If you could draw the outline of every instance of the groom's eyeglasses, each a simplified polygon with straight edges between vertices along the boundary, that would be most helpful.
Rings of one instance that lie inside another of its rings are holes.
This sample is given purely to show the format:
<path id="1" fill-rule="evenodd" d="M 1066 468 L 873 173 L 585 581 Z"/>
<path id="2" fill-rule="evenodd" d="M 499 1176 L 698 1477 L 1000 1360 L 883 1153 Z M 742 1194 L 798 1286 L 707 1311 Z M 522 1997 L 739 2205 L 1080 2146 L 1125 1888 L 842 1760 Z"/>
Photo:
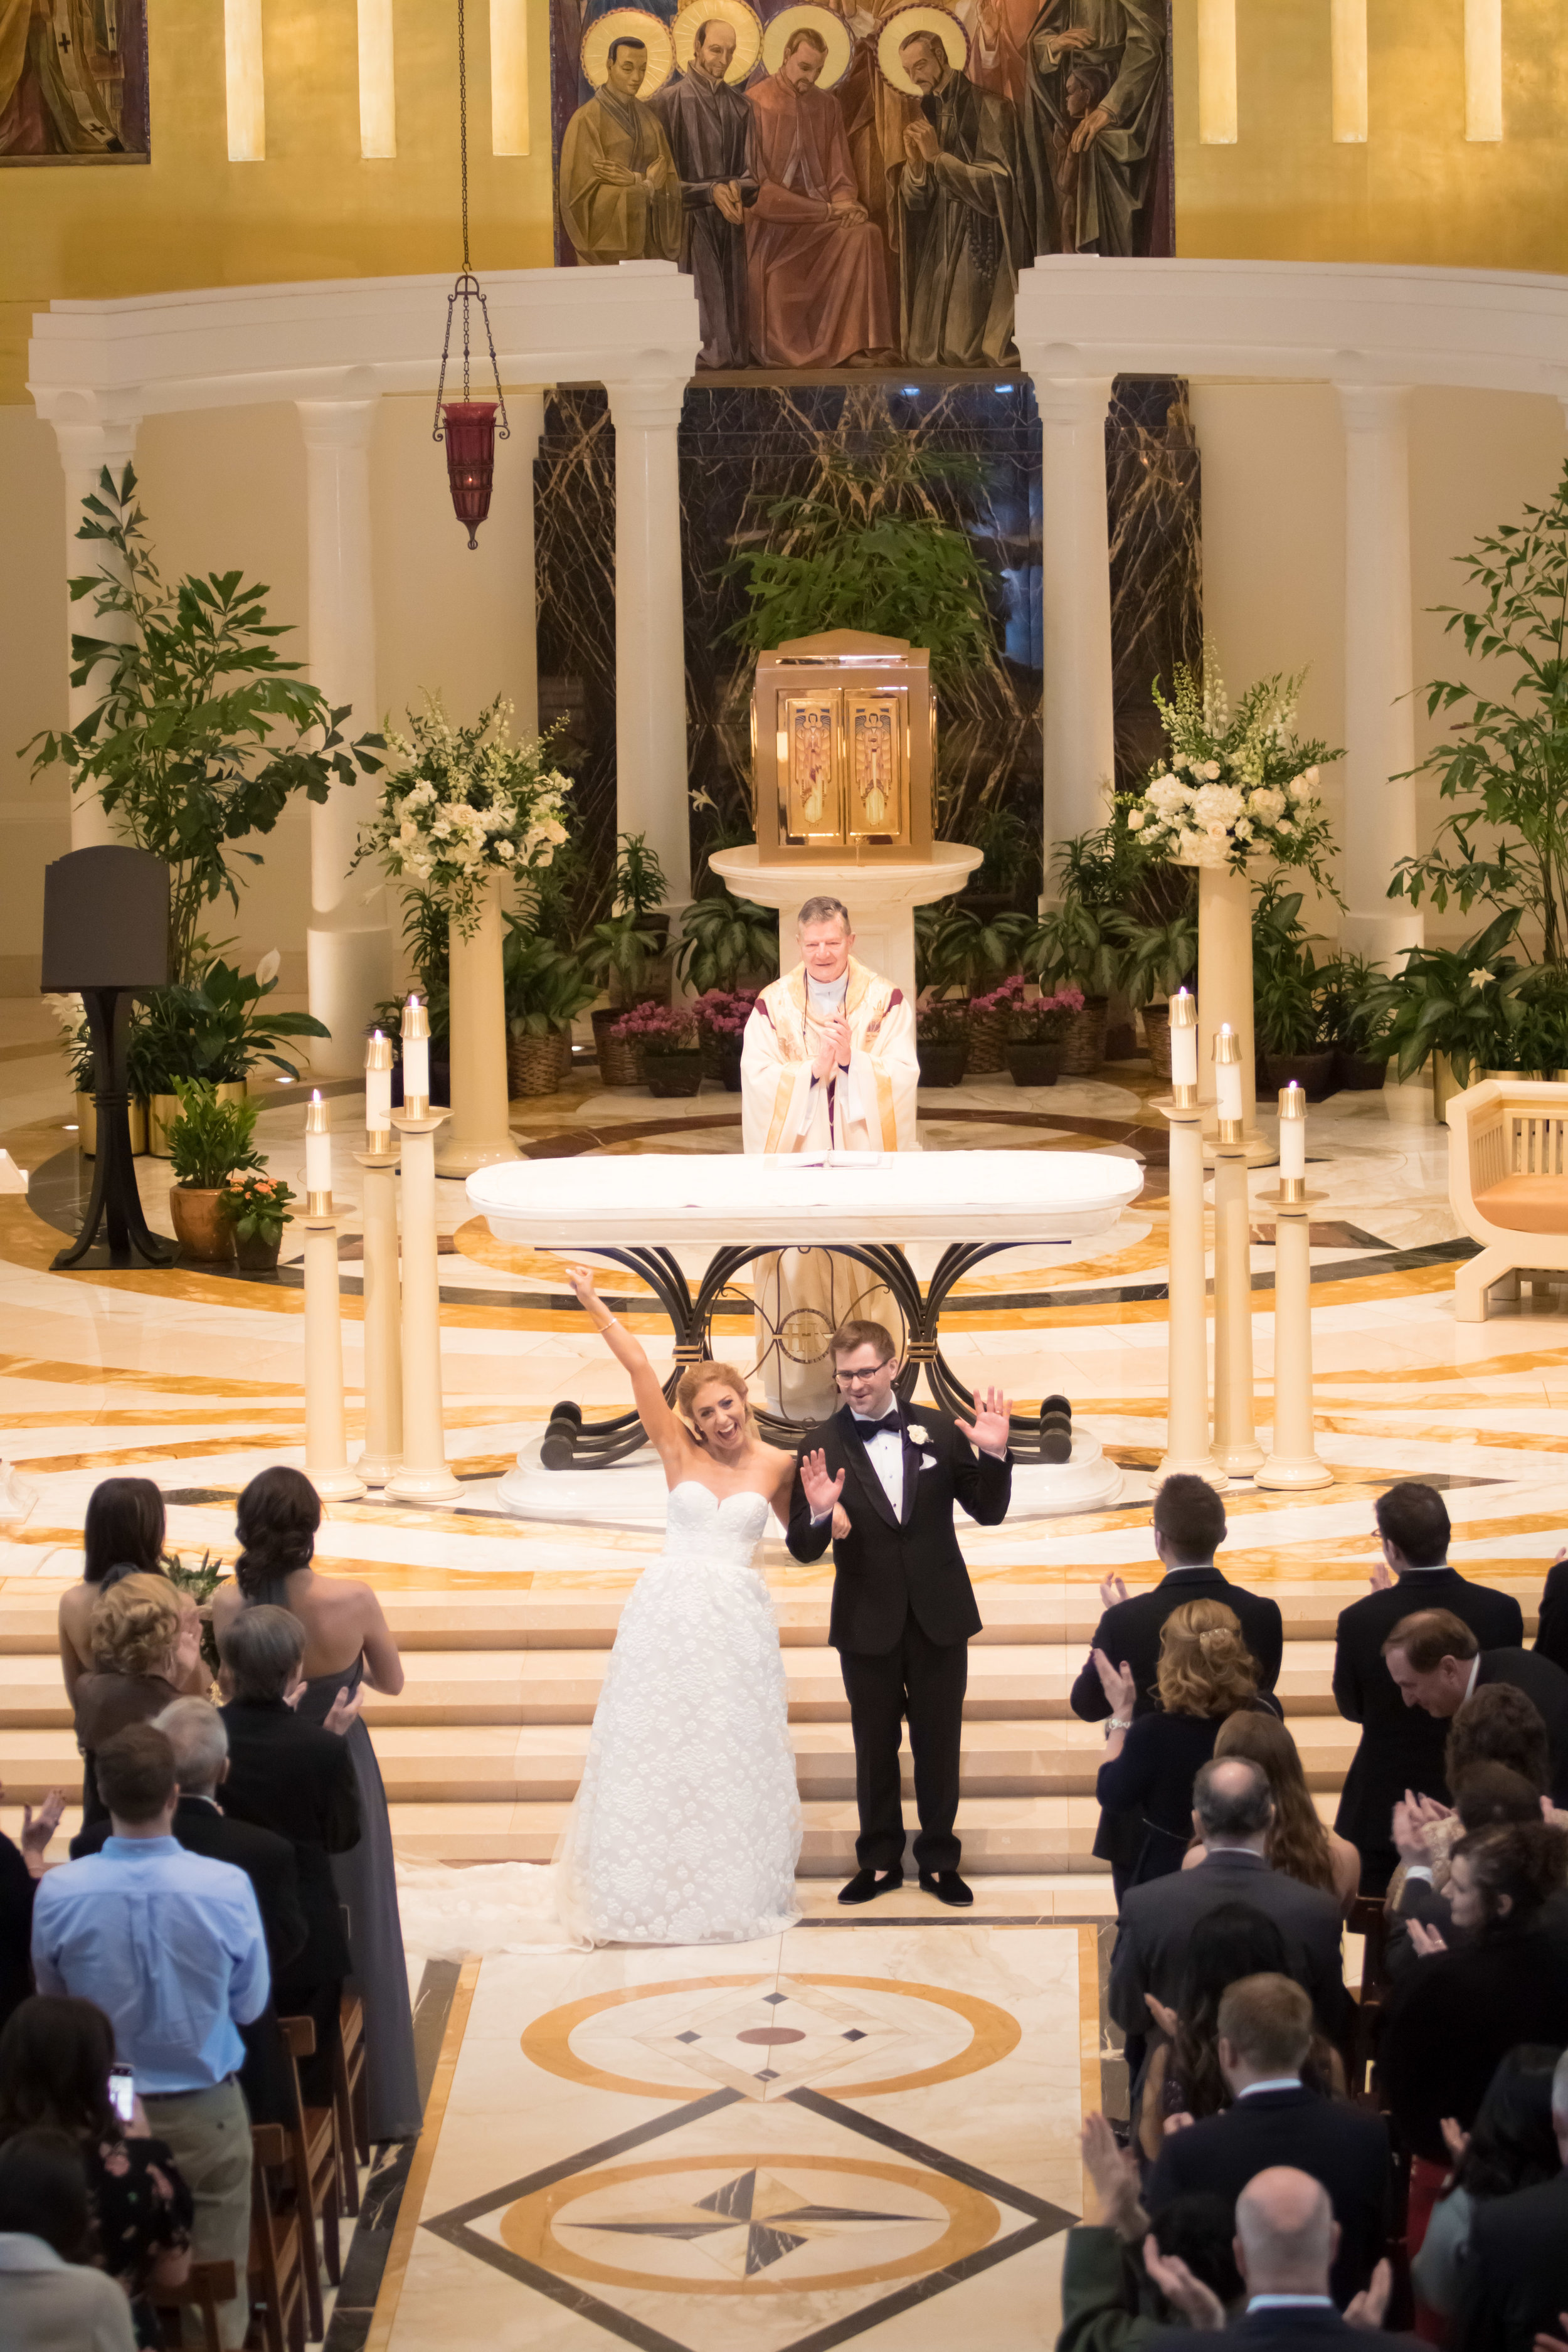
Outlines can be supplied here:
<path id="1" fill-rule="evenodd" d="M 835 1377 L 839 1385 L 853 1386 L 875 1381 L 887 1370 L 893 1360 L 888 1359 L 871 1368 L 836 1372 Z"/>

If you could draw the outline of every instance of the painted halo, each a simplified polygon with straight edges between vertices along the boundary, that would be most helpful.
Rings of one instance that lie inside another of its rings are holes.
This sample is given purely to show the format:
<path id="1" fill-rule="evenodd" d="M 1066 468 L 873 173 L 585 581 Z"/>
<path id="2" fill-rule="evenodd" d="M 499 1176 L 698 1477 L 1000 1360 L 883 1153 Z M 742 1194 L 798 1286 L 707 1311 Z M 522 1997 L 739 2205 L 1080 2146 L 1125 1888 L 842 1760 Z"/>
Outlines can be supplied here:
<path id="1" fill-rule="evenodd" d="M 763 47 L 762 21 L 747 0 L 689 0 L 676 18 L 672 35 L 675 62 L 683 73 L 689 68 L 700 27 L 710 19 L 721 18 L 731 26 L 736 33 L 736 50 L 724 79 L 732 86 L 742 84 L 756 64 Z"/>
<path id="2" fill-rule="evenodd" d="M 770 73 L 776 73 L 782 65 L 786 45 L 795 32 L 806 27 L 819 34 L 827 45 L 827 53 L 815 87 L 825 90 L 836 86 L 848 68 L 852 53 L 851 37 L 844 20 L 826 6 L 816 5 L 816 0 L 797 0 L 797 4 L 784 8 L 766 25 L 761 50 L 763 65 Z"/>
<path id="3" fill-rule="evenodd" d="M 646 9 L 620 6 L 592 21 L 584 35 L 579 54 L 582 70 L 595 90 L 605 85 L 608 70 L 608 51 L 613 42 L 621 37 L 634 37 L 644 43 L 648 52 L 648 66 L 637 97 L 646 100 L 668 79 L 675 65 L 670 29 L 657 16 Z"/>
<path id="4" fill-rule="evenodd" d="M 963 27 L 946 7 L 929 4 L 929 0 L 915 0 L 915 4 L 897 8 L 885 21 L 878 36 L 877 53 L 879 70 L 890 87 L 918 99 L 921 94 L 900 58 L 900 46 L 913 34 L 923 31 L 934 33 L 943 46 L 950 68 L 963 71 L 968 60 L 968 39 Z"/>

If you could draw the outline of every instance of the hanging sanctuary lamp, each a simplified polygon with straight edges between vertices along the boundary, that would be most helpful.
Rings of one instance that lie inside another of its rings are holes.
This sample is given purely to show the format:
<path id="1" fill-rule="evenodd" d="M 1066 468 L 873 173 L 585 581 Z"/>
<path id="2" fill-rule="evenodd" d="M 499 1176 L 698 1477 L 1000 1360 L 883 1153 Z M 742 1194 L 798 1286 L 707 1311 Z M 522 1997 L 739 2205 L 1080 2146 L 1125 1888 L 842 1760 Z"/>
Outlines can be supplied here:
<path id="1" fill-rule="evenodd" d="M 456 517 L 468 529 L 469 551 L 477 549 L 477 530 L 488 516 L 493 480 L 495 440 L 510 438 L 485 296 L 470 267 L 465 20 L 465 0 L 458 0 L 459 112 L 463 267 L 447 299 L 447 315 L 437 388 L 433 440 L 445 440 L 449 487 Z M 470 313 L 478 305 L 496 398 L 470 398 Z M 444 398 L 455 307 L 461 302 L 462 399 Z"/>

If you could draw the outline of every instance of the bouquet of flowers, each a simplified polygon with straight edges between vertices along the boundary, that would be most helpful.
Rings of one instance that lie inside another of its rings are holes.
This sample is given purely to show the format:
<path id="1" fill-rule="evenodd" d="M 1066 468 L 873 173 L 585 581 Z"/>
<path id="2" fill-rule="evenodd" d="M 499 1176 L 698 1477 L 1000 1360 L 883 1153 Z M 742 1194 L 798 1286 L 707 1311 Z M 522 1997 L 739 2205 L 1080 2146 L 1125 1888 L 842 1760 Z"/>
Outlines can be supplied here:
<path id="1" fill-rule="evenodd" d="M 716 1038 L 738 1045 L 756 1000 L 757 991 L 729 991 L 713 987 L 692 999 L 690 1007 L 700 1029 Z"/>
<path id="2" fill-rule="evenodd" d="M 970 998 L 966 1008 L 970 1017 L 999 1016 L 1005 1024 L 1010 1024 L 1014 1014 L 1024 1006 L 1028 983 L 1024 974 L 1015 973 L 1003 980 L 993 989 Z"/>
<path id="3" fill-rule="evenodd" d="M 1300 867 L 1326 895 L 1340 897 L 1327 866 L 1335 845 L 1319 800 L 1320 767 L 1344 755 L 1318 740 L 1302 741 L 1295 732 L 1297 700 L 1305 673 L 1261 678 L 1246 691 L 1233 715 L 1213 649 L 1205 645 L 1201 677 L 1186 665 L 1176 666 L 1174 699 L 1167 703 L 1155 684 L 1153 694 L 1170 746 L 1168 763 L 1154 770 L 1142 794 L 1122 803 L 1129 832 L 1152 855 L 1187 865 L 1245 871 L 1251 853 L 1262 852 L 1280 866 Z"/>
<path id="4" fill-rule="evenodd" d="M 1035 1000 L 1026 1000 L 1019 994 L 1010 1006 L 1008 1034 L 1011 1042 L 1036 1044 L 1050 1042 L 1060 1036 L 1069 1015 L 1083 1011 L 1084 1000 L 1082 990 L 1068 982 L 1049 993 L 1041 992 Z"/>
<path id="5" fill-rule="evenodd" d="M 612 1026 L 613 1035 L 653 1054 L 696 1051 L 700 1045 L 697 1019 L 689 1004 L 673 1007 L 655 1003 L 642 1003 L 628 1008 Z"/>
<path id="6" fill-rule="evenodd" d="M 535 742 L 517 741 L 509 734 L 512 704 L 498 697 L 469 727 L 453 728 L 437 698 L 428 698 L 424 712 L 409 714 L 409 735 L 387 734 L 389 761 L 374 819 L 363 832 L 356 859 L 377 856 L 391 877 L 407 877 L 439 903 L 460 937 L 470 938 L 477 927 L 482 893 L 492 872 L 522 874 L 547 866 L 569 834 L 563 810 L 572 780 L 546 763 L 550 737 Z"/>

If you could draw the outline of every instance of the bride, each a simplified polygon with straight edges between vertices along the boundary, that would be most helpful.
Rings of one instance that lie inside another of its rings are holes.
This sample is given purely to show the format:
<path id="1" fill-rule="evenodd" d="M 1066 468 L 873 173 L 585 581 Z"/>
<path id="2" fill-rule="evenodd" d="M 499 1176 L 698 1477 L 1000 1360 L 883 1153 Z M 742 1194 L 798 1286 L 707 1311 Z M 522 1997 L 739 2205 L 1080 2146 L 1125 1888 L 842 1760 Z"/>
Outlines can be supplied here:
<path id="1" fill-rule="evenodd" d="M 730 1367 L 706 1360 L 683 1372 L 672 1409 L 644 1349 L 598 1299 L 591 1268 L 572 1266 L 568 1276 L 575 1295 L 629 1376 L 645 1431 L 661 1458 L 669 1492 L 664 1552 L 643 1571 L 623 1611 L 594 1721 L 580 1790 L 559 1856 L 561 1912 L 568 1924 L 597 1943 L 744 1941 L 778 1932 L 797 1917 L 793 1891 L 801 1822 L 776 1623 L 764 1580 L 753 1560 L 771 1509 L 785 1524 L 795 1459 L 757 1438 L 743 1379 Z"/>

